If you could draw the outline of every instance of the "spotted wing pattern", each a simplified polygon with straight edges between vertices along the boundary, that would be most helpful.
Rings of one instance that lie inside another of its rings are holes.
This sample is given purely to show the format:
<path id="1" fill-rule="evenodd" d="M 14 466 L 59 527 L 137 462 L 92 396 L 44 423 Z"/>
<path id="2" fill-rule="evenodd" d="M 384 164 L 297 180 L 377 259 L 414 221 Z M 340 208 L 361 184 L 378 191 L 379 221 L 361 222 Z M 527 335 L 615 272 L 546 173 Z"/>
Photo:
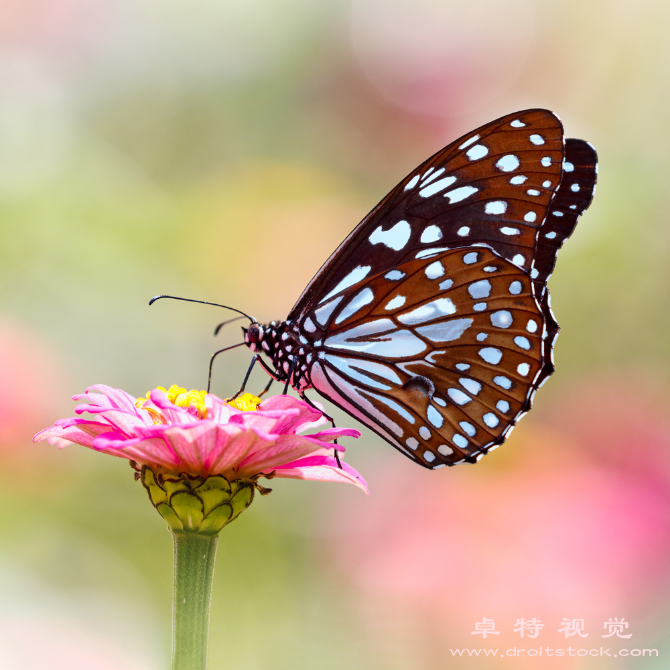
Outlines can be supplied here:
<path id="1" fill-rule="evenodd" d="M 470 133 L 443 149 L 411 173 L 358 225 L 310 282 L 284 324 L 289 341 L 283 354 L 289 362 L 297 346 L 302 393 L 305 379 L 320 393 L 355 416 L 416 462 L 431 468 L 474 460 L 503 441 L 518 419 L 529 409 L 535 391 L 553 370 L 553 344 L 559 330 L 550 308 L 546 281 L 554 268 L 557 251 L 573 230 L 579 217 L 591 202 L 597 171 L 595 150 L 581 139 L 564 142 L 561 121 L 550 111 L 538 109 L 507 115 Z"/>
<path id="2" fill-rule="evenodd" d="M 447 247 L 486 244 L 504 258 L 529 271 L 535 254 L 537 234 L 561 181 L 564 149 L 562 125 L 558 117 L 548 110 L 528 110 L 503 117 L 468 134 L 441 150 L 411 173 L 354 229 L 312 280 L 290 313 L 289 320 L 294 320 L 312 308 L 335 289 L 391 268 L 412 257 L 423 248 L 435 246 Z"/>
<path id="3" fill-rule="evenodd" d="M 446 250 L 404 263 L 385 275 L 378 275 L 363 283 L 353 297 L 334 297 L 325 302 L 305 324 L 309 335 L 318 338 L 319 353 L 308 368 L 308 377 L 319 392 L 363 422 L 412 459 L 429 468 L 476 459 L 504 440 L 508 432 L 529 406 L 535 381 L 542 368 L 542 340 L 545 335 L 542 311 L 534 297 L 529 275 L 488 248 Z"/>

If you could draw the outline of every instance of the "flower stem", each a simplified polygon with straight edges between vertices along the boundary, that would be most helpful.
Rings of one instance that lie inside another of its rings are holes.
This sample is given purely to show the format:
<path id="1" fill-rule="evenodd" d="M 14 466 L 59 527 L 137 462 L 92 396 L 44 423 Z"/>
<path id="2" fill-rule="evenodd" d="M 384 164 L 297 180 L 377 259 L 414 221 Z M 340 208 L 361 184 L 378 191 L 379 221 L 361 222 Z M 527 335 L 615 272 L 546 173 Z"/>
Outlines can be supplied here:
<path id="1" fill-rule="evenodd" d="M 191 532 L 173 532 L 174 544 L 173 628 L 172 670 L 206 670 L 211 596 L 218 535 L 207 535 Z"/>

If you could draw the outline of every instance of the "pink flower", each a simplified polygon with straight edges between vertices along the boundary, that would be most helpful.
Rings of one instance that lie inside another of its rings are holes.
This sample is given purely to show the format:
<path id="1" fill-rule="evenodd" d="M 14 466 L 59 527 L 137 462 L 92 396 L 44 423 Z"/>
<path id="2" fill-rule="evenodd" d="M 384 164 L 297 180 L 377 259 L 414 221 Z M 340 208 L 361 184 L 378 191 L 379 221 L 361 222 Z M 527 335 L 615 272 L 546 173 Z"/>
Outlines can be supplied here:
<path id="1" fill-rule="evenodd" d="M 138 400 L 124 391 L 104 385 L 94 385 L 72 400 L 85 401 L 74 409 L 77 414 L 90 413 L 94 419 L 76 418 L 62 419 L 34 436 L 33 441 L 46 441 L 60 448 L 74 443 L 146 466 L 166 476 L 181 475 L 204 477 L 223 475 L 227 480 L 254 479 L 262 475 L 287 478 L 352 483 L 367 492 L 367 486 L 362 476 L 352 467 L 344 463 L 340 466 L 328 450 L 344 451 L 343 446 L 331 444 L 336 437 L 360 437 L 360 431 L 347 428 L 331 428 L 307 435 L 298 434 L 325 422 L 321 413 L 302 401 L 286 395 L 273 396 L 262 402 L 247 393 L 235 402 L 235 407 L 214 395 L 172 387 L 168 390 L 158 388 L 151 391 L 146 399 Z M 240 408 L 254 409 L 260 401 L 256 411 L 246 411 Z"/>

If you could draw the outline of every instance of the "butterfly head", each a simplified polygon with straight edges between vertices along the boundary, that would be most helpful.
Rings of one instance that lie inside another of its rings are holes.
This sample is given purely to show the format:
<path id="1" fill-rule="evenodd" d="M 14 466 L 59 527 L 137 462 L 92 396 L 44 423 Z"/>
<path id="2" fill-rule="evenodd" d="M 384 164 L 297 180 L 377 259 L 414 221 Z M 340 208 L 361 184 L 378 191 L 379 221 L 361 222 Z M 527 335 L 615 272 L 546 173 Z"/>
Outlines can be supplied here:
<path id="1" fill-rule="evenodd" d="M 260 346 L 264 336 L 264 329 L 261 324 L 254 322 L 247 328 L 243 328 L 245 344 L 248 346 L 251 351 L 255 352 L 260 349 Z"/>

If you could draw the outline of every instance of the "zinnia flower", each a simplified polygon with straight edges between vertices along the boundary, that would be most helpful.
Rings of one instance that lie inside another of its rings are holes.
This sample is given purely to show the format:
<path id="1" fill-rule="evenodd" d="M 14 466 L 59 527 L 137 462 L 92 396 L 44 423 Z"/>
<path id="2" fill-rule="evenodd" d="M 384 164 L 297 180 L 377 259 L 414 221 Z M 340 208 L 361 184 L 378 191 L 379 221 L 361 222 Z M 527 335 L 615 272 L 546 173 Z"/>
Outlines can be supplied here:
<path id="1" fill-rule="evenodd" d="M 59 447 L 79 444 L 104 453 L 128 459 L 135 468 L 154 505 L 173 531 L 216 534 L 250 505 L 256 490 L 265 495 L 269 490 L 259 485 L 258 479 L 278 477 L 352 483 L 367 492 L 365 481 L 351 466 L 339 462 L 325 449 L 343 452 L 345 448 L 330 443 L 338 437 L 360 437 L 359 431 L 347 428 L 330 428 L 308 435 L 298 434 L 325 422 L 324 415 L 304 402 L 287 395 L 274 396 L 263 401 L 248 393 L 230 403 L 203 391 L 188 391 L 174 385 L 168 390 L 158 387 L 139 400 L 124 391 L 104 385 L 94 385 L 72 400 L 85 401 L 74 409 L 77 414 L 90 413 L 94 419 L 74 418 L 63 419 L 34 436 L 34 441 L 46 441 Z"/>

